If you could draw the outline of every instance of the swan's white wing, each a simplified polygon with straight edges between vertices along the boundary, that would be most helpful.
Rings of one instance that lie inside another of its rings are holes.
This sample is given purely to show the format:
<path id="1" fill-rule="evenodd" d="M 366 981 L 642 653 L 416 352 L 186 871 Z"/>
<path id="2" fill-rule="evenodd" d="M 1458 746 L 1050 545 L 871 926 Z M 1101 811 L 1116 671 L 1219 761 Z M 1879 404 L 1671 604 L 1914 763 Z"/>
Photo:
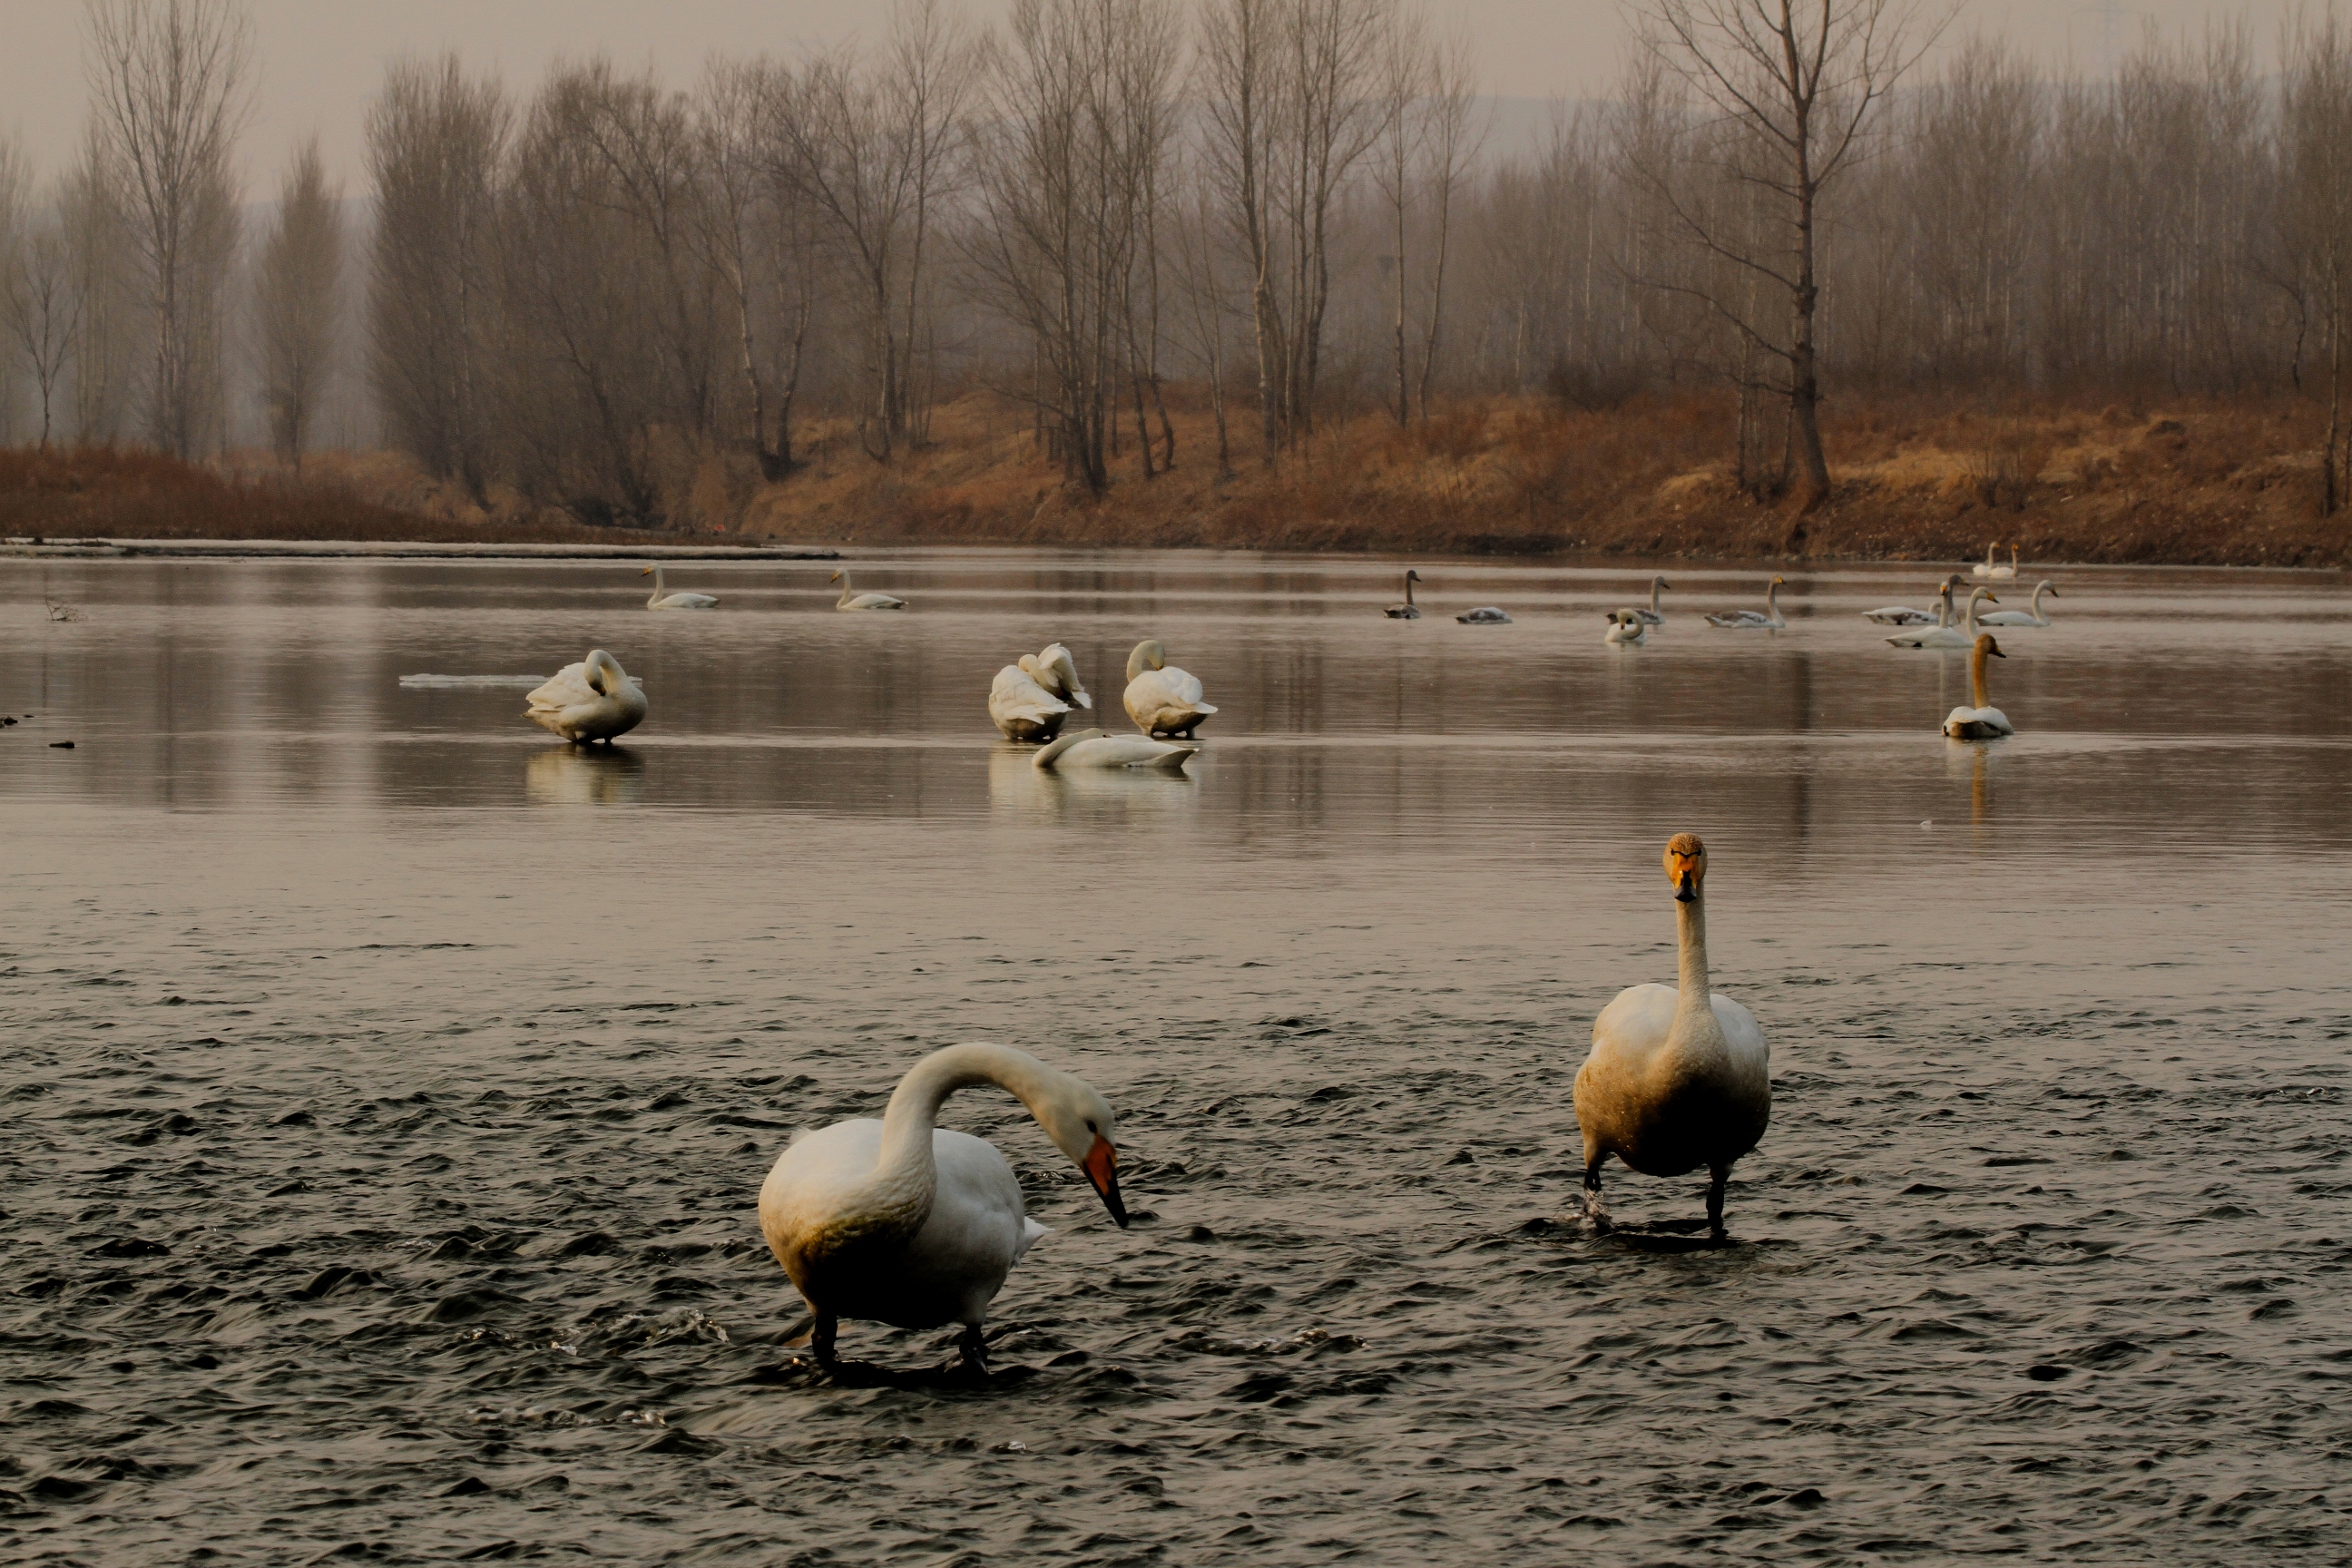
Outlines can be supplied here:
<path id="1" fill-rule="evenodd" d="M 1056 642 L 1046 646 L 1037 656 L 1037 663 L 1050 679 L 1049 689 L 1066 697 L 1079 708 L 1092 710 L 1092 700 L 1076 674 L 1074 658 L 1066 647 Z"/>
<path id="2" fill-rule="evenodd" d="M 945 1129 L 934 1130 L 934 1155 L 939 1173 L 932 1213 L 909 1244 L 905 1257 L 910 1285 L 919 1291 L 927 1287 L 959 1302 L 961 1321 L 979 1322 L 1013 1265 L 1034 1240 L 1018 1183 L 1002 1154 L 984 1140 Z"/>
<path id="3" fill-rule="evenodd" d="M 1204 689 L 1199 679 L 1178 668 L 1171 666 L 1157 672 L 1171 704 L 1206 711 L 1201 705 Z"/>
<path id="4" fill-rule="evenodd" d="M 1752 1013 L 1742 1005 L 1721 994 L 1709 994 L 1713 1010 L 1734 1062 L 1745 1071 L 1751 1072 L 1769 1084 L 1769 1048 Z"/>
<path id="5" fill-rule="evenodd" d="M 1008 721 L 1017 719 L 1038 722 L 1071 711 L 1069 705 L 1054 697 L 1017 664 L 1001 668 L 992 683 L 989 701 L 990 715 L 1002 726 Z"/>
<path id="6" fill-rule="evenodd" d="M 2047 624 L 2026 611 L 2003 610 L 1981 614 L 1977 617 L 1979 626 L 1992 626 L 2013 627 L 2039 627 Z"/>
<path id="7" fill-rule="evenodd" d="M 1679 999 L 1675 987 L 1656 984 L 1643 984 L 1622 990 L 1596 1017 L 1593 1031 L 1593 1045 L 1588 1066 L 1605 1069 L 1641 1069 L 1664 1043 Z"/>
<path id="8" fill-rule="evenodd" d="M 578 704 L 600 700 L 603 694 L 591 686 L 587 679 L 586 664 L 583 661 L 564 667 L 552 678 L 529 694 L 527 700 L 531 710 L 557 711 Z"/>

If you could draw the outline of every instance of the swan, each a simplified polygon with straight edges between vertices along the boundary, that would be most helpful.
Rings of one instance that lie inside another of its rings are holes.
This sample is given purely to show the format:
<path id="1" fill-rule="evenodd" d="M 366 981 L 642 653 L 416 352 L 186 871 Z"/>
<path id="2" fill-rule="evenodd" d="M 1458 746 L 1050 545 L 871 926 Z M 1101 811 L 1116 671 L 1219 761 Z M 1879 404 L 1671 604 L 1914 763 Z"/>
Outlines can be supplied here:
<path id="1" fill-rule="evenodd" d="M 1478 625 L 1511 624 L 1513 618 L 1498 607 L 1489 605 L 1475 608 L 1454 616 L 1458 623 Z"/>
<path id="2" fill-rule="evenodd" d="M 1761 613 L 1745 610 L 1709 615 L 1706 617 L 1711 626 L 1725 629 L 1784 629 L 1787 625 L 1777 607 L 1777 588 L 1785 584 L 1785 578 L 1776 574 L 1768 585 L 1767 610 Z"/>
<path id="3" fill-rule="evenodd" d="M 1421 618 L 1422 613 L 1413 601 L 1412 585 L 1421 580 L 1416 570 L 1408 569 L 1403 575 L 1403 601 L 1386 606 L 1383 613 L 1389 619 L 1411 619 Z"/>
<path id="4" fill-rule="evenodd" d="M 1974 565 L 1971 569 L 1972 576 L 1981 579 L 1988 579 L 1993 576 L 1995 571 L 1994 561 L 1994 553 L 1997 547 L 1997 542 L 1988 543 L 1986 559 L 1983 563 Z"/>
<path id="5" fill-rule="evenodd" d="M 567 666 L 528 695 L 526 717 L 574 743 L 612 741 L 640 724 L 648 710 L 641 684 L 627 675 L 611 653 L 600 648 L 589 651 L 583 662 Z"/>
<path id="6" fill-rule="evenodd" d="M 1769 1047 L 1748 1009 L 1710 991 L 1704 902 L 1706 854 L 1701 839 L 1688 833 L 1676 835 L 1665 847 L 1664 866 L 1677 900 L 1678 986 L 1647 984 L 1622 990 L 1595 1019 L 1591 1051 L 1574 1080 L 1574 1102 L 1584 1146 L 1586 1208 L 1599 1230 L 1610 1228 L 1601 1184 L 1601 1167 L 1612 1153 L 1637 1173 L 1671 1178 L 1704 1166 L 1711 1173 L 1706 1202 L 1710 1232 L 1721 1238 L 1725 1187 L 1732 1163 L 1756 1146 L 1770 1119 Z"/>
<path id="7" fill-rule="evenodd" d="M 1901 633 L 1885 639 L 1891 646 L 1900 647 L 1949 649 L 1970 647 L 1977 634 L 1977 615 L 1979 603 L 2000 603 L 1985 586 L 1979 585 L 1974 588 L 1961 624 Z"/>
<path id="8" fill-rule="evenodd" d="M 1610 613 L 1606 617 L 1611 623 L 1610 628 L 1604 635 L 1604 643 L 1611 646 L 1644 646 L 1648 628 L 1641 618 L 1641 613 L 1638 609 L 1624 608 Z"/>
<path id="9" fill-rule="evenodd" d="M 1636 608 L 1629 612 L 1647 626 L 1662 626 L 1664 618 L 1660 606 L 1660 592 L 1671 589 L 1671 585 L 1660 575 L 1653 577 L 1651 600 L 1648 608 Z"/>
<path id="10" fill-rule="evenodd" d="M 2014 728 L 2002 711 L 1989 705 L 1988 679 L 1988 657 L 2005 658 L 1993 636 L 1988 632 L 1975 638 L 1970 662 L 1973 707 L 1956 707 L 1943 721 L 1943 733 L 1950 738 L 1967 741 L 1992 739 L 2015 734 Z"/>
<path id="11" fill-rule="evenodd" d="M 1888 605 L 1859 613 L 1865 618 L 1878 624 L 1903 626 L 1950 624 L 1950 594 L 1961 580 L 1958 573 L 1948 574 L 1938 585 L 1938 608 L 1932 611 L 1923 611 L 1905 605 Z"/>
<path id="12" fill-rule="evenodd" d="M 845 569 L 834 572 L 829 581 L 836 581 L 842 584 L 842 592 L 835 607 L 842 611 L 863 610 L 899 610 L 907 607 L 906 601 L 890 595 L 877 593 L 856 594 L 848 573 Z"/>
<path id="13" fill-rule="evenodd" d="M 1993 566 L 1986 574 L 1995 580 L 2014 580 L 2018 575 L 2018 546 L 2012 543 L 2009 546 L 2012 554 L 2011 563 L 2006 566 Z"/>
<path id="14" fill-rule="evenodd" d="M 1034 757 L 1034 767 L 1049 771 L 1064 768 L 1144 768 L 1181 771 L 1189 758 L 1202 750 L 1198 745 L 1175 745 L 1152 740 L 1147 736 L 1109 736 L 1101 729 L 1089 729 L 1064 736 L 1041 749 Z"/>
<path id="15" fill-rule="evenodd" d="M 714 608 L 719 602 L 715 596 L 689 592 L 667 594 L 662 566 L 657 563 L 642 571 L 640 576 L 653 574 L 656 580 L 653 595 L 647 599 L 646 607 L 650 610 L 695 610 Z"/>
<path id="16" fill-rule="evenodd" d="M 1182 669 L 1166 666 L 1164 647 L 1156 639 L 1148 639 L 1135 646 L 1127 666 L 1129 683 L 1124 695 L 1125 708 L 1144 735 L 1192 735 L 1198 723 L 1219 710 L 1202 701 L 1202 687 L 1199 679 Z"/>
<path id="17" fill-rule="evenodd" d="M 1015 664 L 1003 667 L 995 676 L 987 704 L 992 720 L 1007 738 L 1017 742 L 1049 742 L 1059 731 L 1073 705 L 1091 710 L 1092 700 L 1080 683 L 1068 650 L 1058 642 L 1034 655 L 1023 655 Z"/>
<path id="18" fill-rule="evenodd" d="M 1997 626 L 2013 627 L 2047 627 L 2053 625 L 2041 606 L 2044 595 L 2058 596 L 2058 592 L 2051 581 L 2043 580 L 2037 584 L 2033 592 L 2031 609 L 2027 611 L 2010 610 L 1997 611 L 1978 617 L 1979 626 Z"/>
<path id="19" fill-rule="evenodd" d="M 821 1365 L 834 1368 L 837 1322 L 845 1317 L 921 1330 L 961 1321 L 960 1357 L 974 1373 L 986 1373 L 983 1316 L 1012 1267 L 1048 1229 L 1026 1216 L 1020 1185 L 1003 1155 L 986 1140 L 935 1127 L 940 1103 L 960 1088 L 994 1082 L 1021 1100 L 1055 1144 L 1076 1163 L 1118 1226 L 1129 1223 L 1118 1189 L 1113 1110 L 1091 1086 L 1019 1050 L 984 1043 L 943 1047 L 922 1059 L 899 1081 L 881 1121 L 856 1118 L 795 1137 L 761 1185 L 758 1205 L 761 1234 L 814 1316 L 812 1349 Z"/>

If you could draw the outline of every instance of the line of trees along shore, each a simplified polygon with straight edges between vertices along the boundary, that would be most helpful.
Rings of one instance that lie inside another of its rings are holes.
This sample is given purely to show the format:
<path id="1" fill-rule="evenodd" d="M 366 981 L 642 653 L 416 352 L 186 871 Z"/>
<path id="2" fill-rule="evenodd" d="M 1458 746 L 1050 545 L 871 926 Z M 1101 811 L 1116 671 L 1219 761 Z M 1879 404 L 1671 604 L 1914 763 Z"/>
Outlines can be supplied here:
<path id="1" fill-rule="evenodd" d="M 1976 399 L 2298 394 L 2326 406 L 2326 507 L 2346 497 L 2345 319 L 2352 294 L 2352 32 L 2323 12 L 2265 39 L 2235 22 L 2183 41 L 2150 30 L 2106 79 L 2053 73 L 1992 37 L 1938 37 L 1937 15 L 1883 0 L 1796 7 L 1663 0 L 1633 15 L 1637 45 L 1614 91 L 1504 139 L 1470 68 L 1470 45 L 1392 0 L 1015 0 L 1003 26 L 982 29 L 943 0 L 896 0 L 866 45 L 799 56 L 719 58 L 686 86 L 592 58 L 560 65 L 528 93 L 455 57 L 396 61 L 364 111 L 365 199 L 347 203 L 306 141 L 261 204 L 234 176 L 257 61 L 239 0 L 87 0 L 88 132 L 71 166 L 45 174 L 0 146 L 0 439 L 144 443 L 188 458 L 266 440 L 289 466 L 323 442 L 385 444 L 480 500 L 504 493 L 587 522 L 692 527 L 729 521 L 763 483 L 791 483 L 820 429 L 836 456 L 887 464 L 929 442 L 933 408 L 974 389 L 998 395 L 1070 486 L 1097 495 L 1174 468 L 1293 461 L 1336 416 L 1420 421 L 1450 398 L 1522 393 L 1590 407 L 1690 388 L 1734 389 L 1739 413 L 1728 458 L 1759 498 L 1824 486 L 1815 405 L 1900 390 Z M 1180 447 L 1171 399 L 1213 415 L 1213 444 Z"/>

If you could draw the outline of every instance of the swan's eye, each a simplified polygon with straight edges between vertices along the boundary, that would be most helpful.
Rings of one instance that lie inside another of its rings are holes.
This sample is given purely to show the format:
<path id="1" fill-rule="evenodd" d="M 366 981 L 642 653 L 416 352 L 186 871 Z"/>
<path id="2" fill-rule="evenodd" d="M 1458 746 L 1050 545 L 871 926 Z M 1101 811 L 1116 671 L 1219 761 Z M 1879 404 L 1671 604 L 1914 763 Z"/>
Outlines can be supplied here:
<path id="1" fill-rule="evenodd" d="M 1090 1120 L 1086 1122 L 1087 1129 L 1089 1132 L 1098 1134 L 1098 1129 L 1096 1122 Z"/>

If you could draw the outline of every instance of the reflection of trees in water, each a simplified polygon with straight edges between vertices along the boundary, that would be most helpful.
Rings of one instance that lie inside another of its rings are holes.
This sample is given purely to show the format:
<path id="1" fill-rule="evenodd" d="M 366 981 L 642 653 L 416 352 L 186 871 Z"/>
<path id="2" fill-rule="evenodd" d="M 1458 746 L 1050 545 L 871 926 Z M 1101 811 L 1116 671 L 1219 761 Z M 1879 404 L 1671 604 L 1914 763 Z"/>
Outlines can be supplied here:
<path id="1" fill-rule="evenodd" d="M 556 805 L 606 805 L 633 803 L 642 798 L 645 763 L 638 752 L 624 748 L 563 746 L 545 749 L 533 755 L 525 769 L 525 792 L 532 804 Z"/>
<path id="2" fill-rule="evenodd" d="M 1173 821 L 1194 815 L 1199 802 L 1198 784 L 1187 774 L 1162 770 L 1082 768 L 1040 771 L 1033 763 L 1039 748 L 1005 742 L 991 752 L 989 783 L 993 815 L 1055 825 Z"/>

